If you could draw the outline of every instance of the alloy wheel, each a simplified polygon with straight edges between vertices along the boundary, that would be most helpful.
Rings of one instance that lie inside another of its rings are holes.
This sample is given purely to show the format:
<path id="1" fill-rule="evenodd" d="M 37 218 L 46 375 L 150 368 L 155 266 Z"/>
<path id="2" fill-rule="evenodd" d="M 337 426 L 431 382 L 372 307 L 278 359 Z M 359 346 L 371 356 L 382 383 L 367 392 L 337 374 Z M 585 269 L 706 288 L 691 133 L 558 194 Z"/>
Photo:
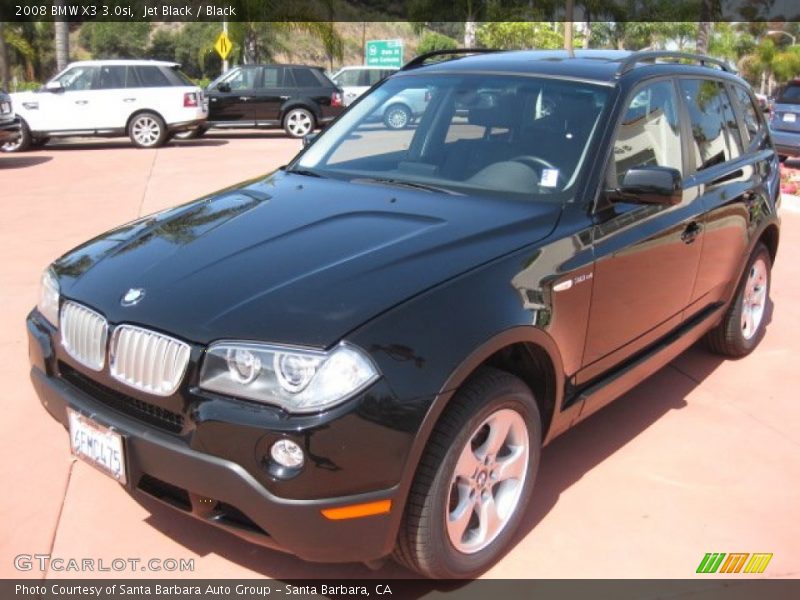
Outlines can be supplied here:
<path id="1" fill-rule="evenodd" d="M 767 267 L 763 259 L 759 258 L 752 265 L 748 274 L 742 298 L 741 324 L 742 334 L 746 340 L 751 339 L 759 329 L 765 310 L 768 289 Z"/>

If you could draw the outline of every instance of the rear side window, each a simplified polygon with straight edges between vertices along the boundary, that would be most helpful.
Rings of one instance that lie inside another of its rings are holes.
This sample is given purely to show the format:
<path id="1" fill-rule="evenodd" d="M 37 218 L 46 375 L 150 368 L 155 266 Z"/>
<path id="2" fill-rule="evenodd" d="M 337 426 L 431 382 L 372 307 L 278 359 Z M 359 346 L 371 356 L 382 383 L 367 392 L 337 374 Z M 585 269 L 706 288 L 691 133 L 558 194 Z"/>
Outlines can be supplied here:
<path id="1" fill-rule="evenodd" d="M 138 66 L 133 68 L 136 74 L 138 81 L 140 87 L 168 87 L 171 85 L 166 75 L 156 66 Z"/>
<path id="2" fill-rule="evenodd" d="M 284 75 L 285 69 L 281 67 L 265 67 L 263 70 L 263 88 L 270 88 L 281 87 L 287 85 L 291 85 L 291 82 L 284 81 Z"/>
<path id="3" fill-rule="evenodd" d="M 721 83 L 713 80 L 689 79 L 681 79 L 679 83 L 689 114 L 696 161 L 695 167 L 699 171 L 725 162 L 740 155 L 738 129 L 727 94 Z"/>
<path id="4" fill-rule="evenodd" d="M 800 82 L 794 82 L 786 85 L 780 92 L 776 101 L 777 103 L 786 104 L 800 104 Z"/>
<path id="5" fill-rule="evenodd" d="M 177 80 L 183 84 L 189 86 L 194 86 L 195 84 L 186 74 L 182 72 L 177 65 L 169 68 L 175 78 Z"/>
<path id="6" fill-rule="evenodd" d="M 634 93 L 620 124 L 614 147 L 614 156 L 617 180 L 621 183 L 627 170 L 637 167 L 656 166 L 668 167 L 682 170 L 682 154 L 675 88 L 671 81 L 661 81 L 646 86 Z"/>
<path id="7" fill-rule="evenodd" d="M 761 129 L 761 122 L 758 115 L 758 112 L 748 92 L 741 85 L 733 85 L 734 95 L 734 99 L 738 104 L 743 117 L 745 128 L 746 141 L 748 144 L 757 137 Z"/>
<path id="8" fill-rule="evenodd" d="M 300 68 L 292 68 L 291 70 L 296 87 L 319 87 L 320 83 L 311 71 L 310 69 Z"/>
<path id="9" fill-rule="evenodd" d="M 335 80 L 336 84 L 340 86 L 357 86 L 361 84 L 359 83 L 361 71 L 357 70 L 348 70 L 342 72 L 338 74 Z"/>
<path id="10" fill-rule="evenodd" d="M 120 89 L 125 87 L 126 73 L 127 67 L 123 66 L 101 66 L 100 69 L 97 89 Z"/>

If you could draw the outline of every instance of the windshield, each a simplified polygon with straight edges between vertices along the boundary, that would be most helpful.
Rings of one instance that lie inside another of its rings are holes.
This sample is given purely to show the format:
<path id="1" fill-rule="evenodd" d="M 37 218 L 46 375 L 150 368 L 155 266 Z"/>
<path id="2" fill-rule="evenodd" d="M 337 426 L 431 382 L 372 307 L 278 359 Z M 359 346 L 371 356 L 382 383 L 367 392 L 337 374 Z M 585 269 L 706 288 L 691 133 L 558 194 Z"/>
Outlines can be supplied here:
<path id="1" fill-rule="evenodd" d="M 609 95 L 609 88 L 579 82 L 511 75 L 439 75 L 400 76 L 390 79 L 349 110 L 310 146 L 289 169 L 315 175 L 354 180 L 376 181 L 394 185 L 413 185 L 452 193 L 497 195 L 527 199 L 551 199 L 561 201 L 561 193 L 574 185 Z"/>

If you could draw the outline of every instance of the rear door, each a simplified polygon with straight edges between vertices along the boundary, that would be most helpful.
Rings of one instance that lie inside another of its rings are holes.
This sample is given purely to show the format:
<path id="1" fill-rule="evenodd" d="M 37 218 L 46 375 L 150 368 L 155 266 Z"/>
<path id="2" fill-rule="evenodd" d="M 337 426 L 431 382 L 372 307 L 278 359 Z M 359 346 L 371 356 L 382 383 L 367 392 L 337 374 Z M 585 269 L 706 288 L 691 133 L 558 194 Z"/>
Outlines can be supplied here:
<path id="1" fill-rule="evenodd" d="M 280 114 L 283 103 L 291 98 L 295 93 L 291 78 L 287 78 L 287 69 L 281 66 L 273 65 L 263 66 L 259 85 L 255 95 L 255 117 L 258 125 L 275 125 L 280 123 Z"/>
<path id="2" fill-rule="evenodd" d="M 117 129 L 124 128 L 128 117 L 135 109 L 136 101 L 135 90 L 127 89 L 127 79 L 129 67 L 122 65 L 100 65 L 97 81 L 97 88 L 101 93 L 92 111 L 95 119 L 95 126 L 99 129 Z"/>
<path id="3" fill-rule="evenodd" d="M 702 241 L 702 203 L 694 190 L 684 190 L 682 202 L 673 206 L 601 201 L 596 210 L 593 234 L 596 263 L 588 329 L 582 369 L 577 375 L 576 382 L 580 386 L 621 363 L 680 325 L 683 311 L 689 303 L 699 263 Z M 648 166 L 670 167 L 685 172 L 684 145 L 677 89 L 672 79 L 664 79 L 641 85 L 630 94 L 626 102 L 627 107 L 618 125 L 606 188 L 614 188 L 630 168 Z M 590 413 L 600 406 L 586 406 Z"/>

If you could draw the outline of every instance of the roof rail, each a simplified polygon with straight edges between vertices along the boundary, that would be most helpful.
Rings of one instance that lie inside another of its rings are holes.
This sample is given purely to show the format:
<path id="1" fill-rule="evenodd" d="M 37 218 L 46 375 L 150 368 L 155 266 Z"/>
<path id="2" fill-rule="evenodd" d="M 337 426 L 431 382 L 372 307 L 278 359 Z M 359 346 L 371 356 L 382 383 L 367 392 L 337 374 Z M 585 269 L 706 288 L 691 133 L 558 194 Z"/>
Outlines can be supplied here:
<path id="1" fill-rule="evenodd" d="M 722 60 L 702 55 L 689 53 L 670 51 L 641 51 L 634 52 L 622 60 L 615 76 L 619 77 L 631 70 L 640 62 L 655 61 L 659 59 L 677 59 L 691 60 L 697 62 L 704 67 L 707 64 L 714 65 L 720 67 L 723 71 L 732 73 L 734 71 L 729 64 Z"/>
<path id="2" fill-rule="evenodd" d="M 429 59 L 437 56 L 458 55 L 470 54 L 489 53 L 501 51 L 497 49 L 471 48 L 457 48 L 459 49 L 440 50 L 433 51 L 417 56 L 403 66 L 400 70 L 403 71 L 413 69 L 424 65 L 425 62 Z"/>

